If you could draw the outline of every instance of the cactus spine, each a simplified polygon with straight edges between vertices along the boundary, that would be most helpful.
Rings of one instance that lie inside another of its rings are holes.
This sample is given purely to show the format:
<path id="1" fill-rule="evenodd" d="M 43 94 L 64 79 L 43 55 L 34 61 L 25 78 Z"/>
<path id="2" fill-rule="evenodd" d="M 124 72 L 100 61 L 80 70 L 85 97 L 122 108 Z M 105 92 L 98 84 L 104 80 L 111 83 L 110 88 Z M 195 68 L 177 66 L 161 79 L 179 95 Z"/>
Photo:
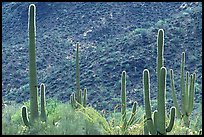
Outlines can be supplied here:
<path id="1" fill-rule="evenodd" d="M 195 89 L 195 82 L 196 74 L 194 73 L 190 75 L 190 85 L 189 82 L 189 73 L 187 70 L 186 75 L 186 83 L 184 77 L 185 59 L 185 54 L 186 53 L 182 52 L 181 67 L 181 75 L 180 79 L 181 83 L 181 104 L 181 111 L 179 111 L 179 106 L 176 97 L 174 81 L 174 76 L 173 69 L 170 69 L 170 76 L 171 84 L 173 99 L 174 104 L 177 110 L 176 112 L 178 117 L 184 120 L 184 125 L 188 127 L 190 124 L 189 117 L 193 110 L 194 97 Z"/>
<path id="2" fill-rule="evenodd" d="M 136 107 L 137 103 L 135 102 L 134 102 L 131 115 L 128 121 L 127 122 L 126 113 L 126 72 L 124 71 L 122 72 L 121 83 L 121 98 L 122 104 L 121 108 L 122 120 L 123 124 L 122 122 L 122 127 L 121 129 L 123 133 L 123 134 L 127 134 L 127 130 L 128 126 L 132 125 L 133 121 L 134 123 L 136 112 Z"/>
<path id="3" fill-rule="evenodd" d="M 27 110 L 26 106 L 23 106 L 22 109 L 22 117 L 23 121 L 26 126 L 29 126 L 33 124 L 35 120 L 39 118 L 38 105 L 38 97 L 37 90 L 38 92 L 37 83 L 36 65 L 36 61 L 35 48 L 36 47 L 35 42 L 36 26 L 35 24 L 36 8 L 34 4 L 31 4 L 29 7 L 29 12 L 28 17 L 29 17 L 28 21 L 29 39 L 29 75 L 30 81 L 29 79 L 30 95 L 30 111 L 31 109 L 30 116 L 30 122 L 28 118 Z M 42 83 L 40 88 L 41 98 L 41 120 L 45 122 L 47 118 L 46 116 L 45 105 L 45 85 L 43 84 Z"/>
<path id="4" fill-rule="evenodd" d="M 158 90 L 157 97 L 157 110 L 154 111 L 153 116 L 153 120 L 152 118 L 152 114 L 150 102 L 150 85 L 149 70 L 147 69 L 146 68 L 143 72 L 143 79 L 144 95 L 146 119 L 145 121 L 147 122 L 147 123 L 143 125 L 147 125 L 147 128 L 151 135 L 152 134 L 153 135 L 158 134 L 165 135 L 172 130 L 174 124 L 175 114 L 175 107 L 172 107 L 171 110 L 170 114 L 171 116 L 170 122 L 168 127 L 166 129 L 165 123 L 166 119 L 164 118 L 166 117 L 165 112 L 165 106 L 166 86 L 166 69 L 167 68 L 163 67 L 163 60 L 164 40 L 164 32 L 161 28 L 158 32 L 157 49 L 158 54 L 157 59 L 157 86 Z"/>
<path id="5" fill-rule="evenodd" d="M 31 4 L 29 7 L 29 22 L 28 26 L 29 32 L 29 74 L 30 82 L 29 80 L 30 92 L 30 105 L 31 113 L 30 120 L 33 121 L 39 116 L 38 110 L 37 95 L 37 83 L 36 66 L 36 57 L 35 50 L 36 46 L 35 42 L 36 28 L 36 22 L 35 18 L 36 14 L 36 8 L 34 4 Z"/>

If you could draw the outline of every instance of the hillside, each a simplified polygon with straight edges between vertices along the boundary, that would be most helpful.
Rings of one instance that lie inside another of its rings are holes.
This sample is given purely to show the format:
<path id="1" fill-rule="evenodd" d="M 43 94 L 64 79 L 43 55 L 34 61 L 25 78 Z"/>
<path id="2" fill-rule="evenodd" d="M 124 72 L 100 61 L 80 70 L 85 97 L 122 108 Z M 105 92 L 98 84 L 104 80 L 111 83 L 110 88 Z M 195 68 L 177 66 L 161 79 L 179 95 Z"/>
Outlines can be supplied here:
<path id="1" fill-rule="evenodd" d="M 179 89 L 179 85 L 181 52 L 186 51 L 186 69 L 191 73 L 195 71 L 197 75 L 196 82 L 196 92 L 195 99 L 197 103 L 202 103 L 202 45 L 202 3 L 195 2 L 193 3 L 158 3 L 154 2 L 150 3 L 137 2 L 133 3 L 107 3 L 89 2 L 83 3 L 73 2 L 69 3 L 55 2 L 56 3 L 42 2 L 36 2 L 37 12 L 37 29 L 36 44 L 38 83 L 45 83 L 46 87 L 46 94 L 48 98 L 53 97 L 65 102 L 69 100 L 69 96 L 75 88 L 75 45 L 78 41 L 81 45 L 80 52 L 80 56 L 81 88 L 87 87 L 88 91 L 88 102 L 94 107 L 100 109 L 111 109 L 119 103 L 121 74 L 124 69 L 127 73 L 127 89 L 128 105 L 131 105 L 133 101 L 137 101 L 141 105 L 143 102 L 142 71 L 146 68 L 150 69 L 151 81 L 151 97 L 155 99 L 156 93 L 154 92 L 156 89 L 155 85 L 156 79 L 155 75 L 156 65 L 156 37 L 158 29 L 164 29 L 165 33 L 165 42 L 164 61 L 169 73 L 169 69 L 173 68 L 175 72 L 176 89 Z M 2 4 L 2 89 L 3 99 L 8 100 L 13 100 L 20 102 L 28 100 L 29 89 L 28 82 L 28 40 L 27 35 L 28 5 L 31 3 L 14 2 Z M 169 74 L 167 80 L 167 99 L 171 104 L 171 91 L 169 88 Z"/>

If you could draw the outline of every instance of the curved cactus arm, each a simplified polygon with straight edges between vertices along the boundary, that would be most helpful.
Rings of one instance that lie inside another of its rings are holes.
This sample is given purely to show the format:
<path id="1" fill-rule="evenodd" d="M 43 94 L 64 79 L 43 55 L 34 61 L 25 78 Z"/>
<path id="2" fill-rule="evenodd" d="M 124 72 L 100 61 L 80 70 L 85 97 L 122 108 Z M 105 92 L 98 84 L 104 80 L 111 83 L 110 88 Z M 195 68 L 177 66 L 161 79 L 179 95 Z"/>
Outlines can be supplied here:
<path id="1" fill-rule="evenodd" d="M 86 107 L 87 101 L 87 89 L 85 87 L 84 92 L 83 105 L 83 107 Z"/>
<path id="2" fill-rule="evenodd" d="M 27 110 L 26 106 L 23 106 L 22 109 L 22 119 L 24 123 L 26 126 L 30 126 L 30 124 L 28 118 Z"/>
<path id="3" fill-rule="evenodd" d="M 122 72 L 121 83 L 121 94 L 122 104 L 121 108 L 122 118 L 123 123 L 122 128 L 123 132 L 125 130 L 127 125 L 126 112 L 126 72 L 124 71 Z"/>
<path id="4" fill-rule="evenodd" d="M 135 119 L 136 114 L 136 110 L 137 102 L 135 101 L 133 105 L 132 112 L 129 120 L 128 121 L 127 126 L 131 125 L 134 121 Z"/>
<path id="5" fill-rule="evenodd" d="M 162 67 L 160 71 L 160 76 L 159 80 L 160 84 L 159 87 L 159 91 L 157 92 L 159 92 L 157 101 L 158 109 L 158 114 L 156 114 L 160 117 L 156 119 L 158 120 L 157 121 L 158 133 L 164 135 L 166 134 L 165 123 L 165 104 L 166 88 L 166 68 L 164 67 Z"/>
<path id="6" fill-rule="evenodd" d="M 45 122 L 47 121 L 46 108 L 45 110 L 46 105 L 45 96 L 45 85 L 43 84 L 42 83 L 40 87 L 40 91 L 41 97 L 40 95 L 41 101 L 41 112 L 40 116 L 42 121 Z"/>
<path id="7" fill-rule="evenodd" d="M 170 117 L 170 122 L 167 128 L 166 127 L 166 132 L 170 132 L 172 129 L 174 124 L 175 118 L 175 114 L 176 108 L 174 107 L 172 107 L 170 111 L 171 119 Z"/>
<path id="8" fill-rule="evenodd" d="M 29 13 L 28 18 L 29 16 L 28 22 L 29 40 L 29 77 L 30 97 L 30 107 L 31 111 L 30 116 L 30 120 L 33 121 L 37 118 L 39 117 L 38 108 L 37 95 L 37 82 L 36 65 L 36 55 L 35 51 L 36 45 L 35 41 L 36 29 L 36 8 L 34 4 L 31 4 L 29 7 Z"/>
<path id="9" fill-rule="evenodd" d="M 145 112 L 146 116 L 147 128 L 149 130 L 150 134 L 155 135 L 156 135 L 157 132 L 152 119 L 151 109 L 150 96 L 150 85 L 149 70 L 147 69 L 146 68 L 143 72 L 143 82 L 144 96 Z"/>
<path id="10" fill-rule="evenodd" d="M 179 111 L 179 107 L 178 102 L 176 96 L 175 89 L 174 80 L 174 76 L 173 69 L 170 69 L 170 77 L 172 92 L 174 106 L 176 107 L 176 113 L 177 117 L 181 118 L 181 112 Z"/>

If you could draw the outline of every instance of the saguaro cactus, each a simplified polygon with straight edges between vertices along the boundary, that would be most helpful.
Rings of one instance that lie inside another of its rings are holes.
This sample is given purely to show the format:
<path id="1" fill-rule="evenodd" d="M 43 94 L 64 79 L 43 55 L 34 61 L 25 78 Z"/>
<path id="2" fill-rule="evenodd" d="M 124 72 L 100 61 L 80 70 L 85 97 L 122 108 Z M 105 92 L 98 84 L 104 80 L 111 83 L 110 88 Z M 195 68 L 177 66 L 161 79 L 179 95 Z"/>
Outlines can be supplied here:
<path id="1" fill-rule="evenodd" d="M 80 73 L 79 58 L 79 45 L 77 42 L 76 49 L 76 89 L 75 100 L 73 97 L 75 96 L 71 95 L 70 97 L 70 101 L 72 102 L 70 102 L 74 108 L 76 108 L 81 105 L 84 105 L 82 106 L 86 107 L 87 95 L 87 90 L 85 87 L 84 92 L 84 99 L 82 96 L 82 90 L 80 88 Z"/>
<path id="2" fill-rule="evenodd" d="M 29 7 L 29 20 L 28 24 L 29 34 L 29 78 L 30 96 L 30 109 L 31 111 L 30 116 L 30 120 L 33 121 L 39 116 L 38 110 L 37 95 L 37 83 L 36 66 L 36 57 L 35 50 L 36 46 L 35 42 L 36 28 L 36 22 L 35 18 L 36 14 L 36 8 L 34 4 L 31 4 Z"/>
<path id="3" fill-rule="evenodd" d="M 80 106 L 86 107 L 87 105 L 87 90 L 85 87 L 84 92 L 82 97 L 82 92 L 81 88 L 79 94 L 81 105 L 80 103 L 76 101 L 75 93 L 73 92 L 70 96 L 70 102 L 72 107 L 75 108 L 79 107 Z"/>
<path id="4" fill-rule="evenodd" d="M 124 71 L 122 72 L 121 83 L 121 99 L 122 105 L 121 107 L 122 121 L 123 122 L 121 130 L 122 130 L 123 134 L 127 134 L 127 130 L 128 126 L 130 126 L 134 121 L 136 113 L 136 107 L 137 103 L 135 102 L 134 102 L 131 115 L 128 121 L 127 122 L 126 113 L 126 72 Z"/>
<path id="5" fill-rule="evenodd" d="M 189 118 L 189 117 L 193 110 L 194 97 L 195 89 L 195 85 L 194 87 L 195 82 L 196 74 L 194 73 L 190 75 L 190 85 L 189 82 L 189 73 L 187 70 L 186 75 L 186 83 L 185 80 L 184 75 L 184 71 L 185 65 L 184 67 L 185 61 L 185 54 L 183 51 L 182 55 L 181 64 L 181 75 L 180 79 L 181 83 L 180 89 L 181 88 L 181 106 L 181 110 L 180 112 L 179 107 L 176 97 L 174 82 L 174 76 L 173 69 L 170 69 L 170 76 L 171 84 L 173 99 L 174 104 L 177 110 L 176 112 L 178 117 L 184 120 L 184 125 L 188 127 L 190 123 Z"/>
<path id="6" fill-rule="evenodd" d="M 28 26 L 29 36 L 29 77 L 30 95 L 30 111 L 31 109 L 30 116 L 30 121 L 28 118 L 27 109 L 24 105 L 22 108 L 22 117 L 23 121 L 26 126 L 32 125 L 35 120 L 39 118 L 38 105 L 37 94 L 38 96 L 37 90 L 38 92 L 37 83 L 36 64 L 36 60 L 35 49 L 36 45 L 35 44 L 35 35 L 36 31 L 35 28 L 36 28 L 35 24 L 36 8 L 34 4 L 31 4 L 29 7 L 29 16 L 28 14 L 29 20 Z M 46 118 L 45 101 L 45 85 L 43 84 L 42 83 L 40 88 L 41 98 L 41 119 L 42 121 L 46 121 L 47 117 Z"/>
<path id="7" fill-rule="evenodd" d="M 165 123 L 166 121 L 165 106 L 165 102 L 166 84 L 166 68 L 164 67 L 162 67 L 160 71 L 161 74 L 160 75 L 161 84 L 160 89 L 162 89 L 158 91 L 160 91 L 159 96 L 157 100 L 158 103 L 159 101 L 159 105 L 157 106 L 158 110 L 155 110 L 153 114 L 153 117 L 155 118 L 152 118 L 150 99 L 150 93 L 149 89 L 150 85 L 149 74 L 148 68 L 143 71 L 143 77 L 144 95 L 145 104 L 146 122 L 147 128 L 150 133 L 150 134 L 154 135 L 158 134 L 165 135 L 172 130 L 174 124 L 175 114 L 175 107 L 172 107 L 170 113 L 171 116 L 169 125 L 166 129 Z"/>
<path id="8" fill-rule="evenodd" d="M 147 123 L 143 124 L 148 127 L 143 129 L 147 130 L 145 132 L 147 135 L 147 131 L 154 135 L 156 134 L 160 134 L 164 135 L 171 131 L 173 127 L 175 116 L 175 107 L 172 107 L 171 110 L 170 114 L 171 116 L 170 122 L 168 127 L 166 128 L 165 124 L 166 120 L 165 110 L 165 106 L 166 86 L 166 69 L 167 68 L 163 67 L 163 61 L 164 41 L 164 32 L 161 28 L 158 32 L 157 47 L 157 72 L 157 91 L 158 89 L 157 98 L 157 110 L 154 111 L 152 120 L 152 112 L 151 110 L 149 90 L 150 84 L 149 86 L 150 81 L 149 77 L 149 73 L 148 69 L 145 69 L 143 72 L 143 83 L 144 91 L 145 111 L 146 114 L 145 117 L 146 118 L 145 122 Z"/>

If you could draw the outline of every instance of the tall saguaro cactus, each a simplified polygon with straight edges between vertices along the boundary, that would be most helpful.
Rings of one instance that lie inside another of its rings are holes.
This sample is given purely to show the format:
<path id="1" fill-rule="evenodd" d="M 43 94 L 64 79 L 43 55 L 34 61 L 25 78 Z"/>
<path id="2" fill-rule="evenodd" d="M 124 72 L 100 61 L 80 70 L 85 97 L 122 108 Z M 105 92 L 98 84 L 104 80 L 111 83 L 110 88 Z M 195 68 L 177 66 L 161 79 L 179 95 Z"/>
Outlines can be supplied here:
<path id="1" fill-rule="evenodd" d="M 29 20 L 28 24 L 29 36 L 29 78 L 30 78 L 29 82 L 30 90 L 30 107 L 31 111 L 30 120 L 33 121 L 39 116 L 38 110 L 37 95 L 37 83 L 36 66 L 36 55 L 35 51 L 36 47 L 35 41 L 36 31 L 36 8 L 34 4 L 31 4 L 29 7 Z"/>
<path id="2" fill-rule="evenodd" d="M 127 130 L 128 126 L 132 125 L 133 121 L 134 123 L 136 112 L 136 105 L 137 105 L 136 101 L 134 102 L 131 115 L 129 119 L 130 120 L 127 120 L 126 115 L 126 72 L 124 71 L 122 72 L 121 83 L 121 100 L 122 104 L 121 108 L 122 120 L 123 124 L 122 122 L 122 127 L 121 129 L 123 133 L 123 134 L 127 134 Z"/>
<path id="3" fill-rule="evenodd" d="M 87 90 L 85 87 L 84 92 L 84 97 L 82 97 L 82 90 L 80 88 L 80 73 L 79 58 L 79 45 L 77 42 L 76 49 L 76 93 L 74 93 L 71 95 L 70 96 L 70 102 L 74 109 L 75 108 L 76 108 L 81 105 L 81 106 L 86 107 L 87 97 Z"/>
<path id="4" fill-rule="evenodd" d="M 38 92 L 37 83 L 36 64 L 36 60 L 35 47 L 36 47 L 35 43 L 36 27 L 35 20 L 36 12 L 36 8 L 34 4 L 31 4 L 29 7 L 28 18 L 29 16 L 28 22 L 29 40 L 29 77 L 30 95 L 30 120 L 28 119 L 28 115 L 26 106 L 23 106 L 22 109 L 22 117 L 23 121 L 26 126 L 29 126 L 33 124 L 35 120 L 39 118 L 38 105 L 38 95 L 37 90 Z M 45 105 L 45 85 L 43 84 L 42 83 L 40 87 L 41 99 L 41 115 L 40 113 L 41 120 L 45 122 L 47 118 L 46 114 Z"/>
<path id="5" fill-rule="evenodd" d="M 179 107 L 176 97 L 174 82 L 174 76 L 173 69 L 170 69 L 170 76 L 171 84 L 173 99 L 174 104 L 177 110 L 176 112 L 178 117 L 184 120 L 184 125 L 188 127 L 190 124 L 189 117 L 193 110 L 194 97 L 195 89 L 195 82 L 196 74 L 194 73 L 190 75 L 190 85 L 189 82 L 189 73 L 187 70 L 186 75 L 186 83 L 185 80 L 184 76 L 185 60 L 185 54 L 183 51 L 182 55 L 181 64 L 181 74 L 180 79 L 181 85 L 180 83 L 181 93 L 181 110 L 180 112 Z"/>
<path id="6" fill-rule="evenodd" d="M 143 129 L 147 130 L 145 132 L 145 133 L 149 132 L 154 135 L 157 134 L 165 135 L 172 130 L 174 124 L 175 114 L 175 107 L 172 107 L 170 113 L 171 117 L 170 122 L 168 127 L 166 128 L 165 124 L 166 120 L 166 110 L 165 106 L 166 88 L 166 69 L 163 65 L 163 60 L 164 40 L 164 32 L 161 28 L 158 32 L 157 47 L 157 91 L 158 89 L 157 98 L 157 110 L 155 110 L 153 114 L 153 118 L 152 119 L 152 114 L 150 102 L 150 85 L 149 70 L 147 69 L 146 68 L 143 72 L 143 85 L 144 89 L 145 113 L 146 113 L 145 118 L 146 118 L 145 122 L 147 123 L 143 124 L 148 127 Z"/>

